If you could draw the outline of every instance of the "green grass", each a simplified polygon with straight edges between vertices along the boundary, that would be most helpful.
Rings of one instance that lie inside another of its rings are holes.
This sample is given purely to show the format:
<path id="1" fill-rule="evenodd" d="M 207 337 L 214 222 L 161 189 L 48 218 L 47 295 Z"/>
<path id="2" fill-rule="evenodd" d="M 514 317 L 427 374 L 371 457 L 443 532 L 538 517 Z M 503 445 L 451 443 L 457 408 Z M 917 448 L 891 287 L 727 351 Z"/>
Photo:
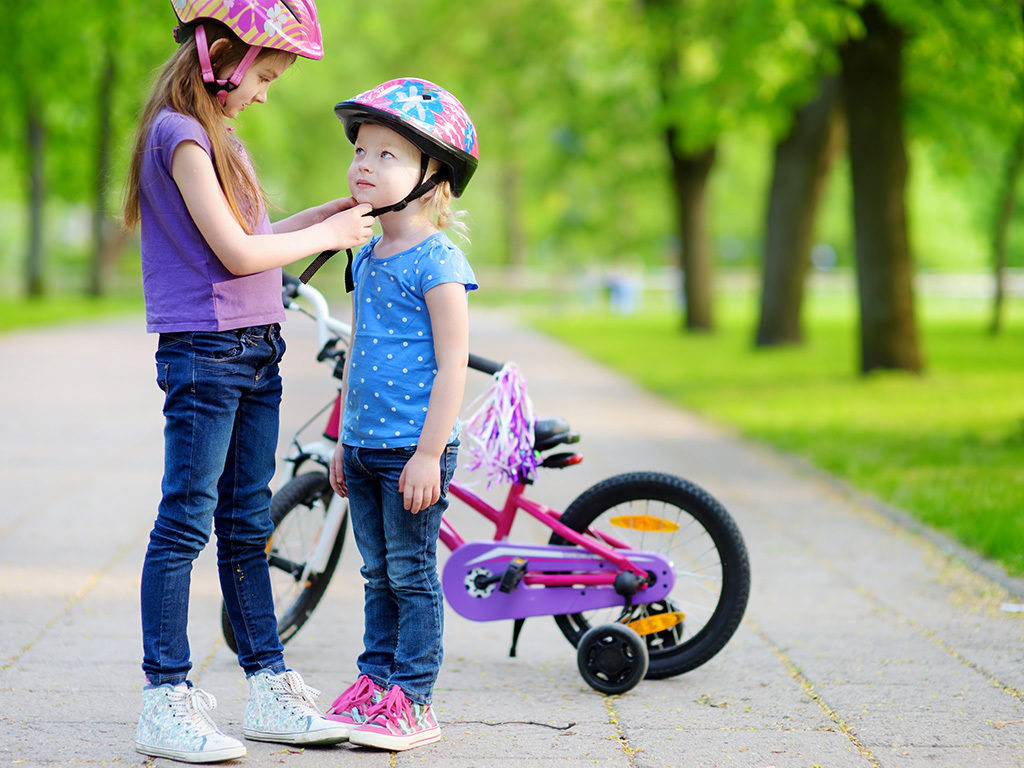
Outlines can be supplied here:
<path id="1" fill-rule="evenodd" d="M 812 300 L 805 317 L 806 344 L 800 347 L 769 350 L 753 348 L 754 302 L 750 297 L 731 297 L 717 304 L 718 330 L 712 334 L 681 334 L 679 315 L 664 313 L 619 317 L 601 312 L 537 318 L 538 327 L 637 380 L 645 387 L 716 422 L 735 426 L 744 434 L 808 459 L 814 464 L 914 516 L 987 557 L 999 561 L 1012 575 L 1024 576 L 1024 318 L 1017 306 L 1003 334 L 994 338 L 985 333 L 986 305 L 978 300 L 921 301 L 919 321 L 927 368 L 923 375 L 889 372 L 857 375 L 858 347 L 855 312 L 850 299 L 824 296 Z"/>
<path id="2" fill-rule="evenodd" d="M 50 325 L 141 312 L 143 308 L 142 296 L 95 299 L 81 296 L 49 296 L 41 299 L 10 299 L 0 298 L 0 333 L 8 332 L 16 329 L 35 326 Z"/>

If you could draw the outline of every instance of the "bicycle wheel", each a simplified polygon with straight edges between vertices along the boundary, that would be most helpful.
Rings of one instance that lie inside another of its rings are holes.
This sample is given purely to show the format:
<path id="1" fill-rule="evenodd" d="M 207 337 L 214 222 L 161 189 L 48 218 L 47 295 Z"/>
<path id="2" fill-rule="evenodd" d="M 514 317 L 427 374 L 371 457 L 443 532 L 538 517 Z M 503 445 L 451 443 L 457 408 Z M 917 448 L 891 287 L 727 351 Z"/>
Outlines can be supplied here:
<path id="1" fill-rule="evenodd" d="M 635 629 L 644 638 L 650 657 L 646 678 L 658 679 L 677 675 L 703 665 L 724 647 L 739 625 L 746 608 L 750 585 L 750 571 L 746 548 L 736 524 L 723 506 L 701 488 L 681 478 L 659 473 L 641 472 L 613 476 L 591 487 L 570 504 L 560 519 L 569 529 L 594 535 L 597 530 L 637 550 L 656 552 L 668 557 L 674 564 L 675 584 L 667 597 L 654 603 L 634 605 L 625 615 L 620 607 L 556 616 L 555 621 L 569 642 L 576 646 L 589 628 L 619 621 Z M 568 544 L 556 533 L 550 537 L 550 544 Z"/>
<path id="2" fill-rule="evenodd" d="M 271 519 L 275 526 L 267 551 L 279 636 L 283 644 L 294 636 L 308 619 L 322 598 L 338 563 L 347 532 L 348 512 L 346 505 L 339 529 L 323 572 L 308 575 L 306 566 L 314 551 L 333 494 L 327 474 L 321 470 L 295 475 L 272 496 L 270 508 Z M 237 654 L 237 643 L 226 609 L 222 606 L 222 630 L 228 646 Z"/>

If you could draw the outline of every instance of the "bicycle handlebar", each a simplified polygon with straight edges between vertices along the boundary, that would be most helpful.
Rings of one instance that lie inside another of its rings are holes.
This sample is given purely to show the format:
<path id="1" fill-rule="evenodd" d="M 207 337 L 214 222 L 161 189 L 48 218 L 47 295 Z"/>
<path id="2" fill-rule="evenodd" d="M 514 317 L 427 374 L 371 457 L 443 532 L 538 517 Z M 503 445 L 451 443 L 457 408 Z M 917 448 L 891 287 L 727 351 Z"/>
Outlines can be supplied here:
<path id="1" fill-rule="evenodd" d="M 475 370 L 491 375 L 497 373 L 503 366 L 503 364 L 470 353 L 468 361 L 468 367 Z"/>

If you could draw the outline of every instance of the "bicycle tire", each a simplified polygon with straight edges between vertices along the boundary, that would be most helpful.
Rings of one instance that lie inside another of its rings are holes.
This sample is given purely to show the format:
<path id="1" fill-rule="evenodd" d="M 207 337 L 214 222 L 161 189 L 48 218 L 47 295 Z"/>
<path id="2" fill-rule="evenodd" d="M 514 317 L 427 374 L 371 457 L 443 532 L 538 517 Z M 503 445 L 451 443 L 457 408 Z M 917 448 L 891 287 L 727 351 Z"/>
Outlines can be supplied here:
<path id="1" fill-rule="evenodd" d="M 272 498 L 269 512 L 275 529 L 268 544 L 268 550 L 278 635 L 283 645 L 287 643 L 307 621 L 321 600 L 337 566 L 345 540 L 348 521 L 348 511 L 346 506 L 339 530 L 323 572 L 311 576 L 303 582 L 290 570 L 281 566 L 284 562 L 303 566 L 312 555 L 317 538 L 333 494 L 326 471 L 313 471 L 296 475 L 279 489 Z M 223 633 L 228 647 L 237 654 L 236 638 L 225 607 L 222 605 L 221 620 Z"/>
<path id="2" fill-rule="evenodd" d="M 626 623 L 654 615 L 680 611 L 686 615 L 677 625 L 644 635 L 650 657 L 646 678 L 660 679 L 681 674 L 705 664 L 723 648 L 738 628 L 747 607 L 751 575 L 746 547 L 738 527 L 724 507 L 702 488 L 684 479 L 662 473 L 634 472 L 607 478 L 582 493 L 563 513 L 560 520 L 573 531 L 585 532 L 595 525 L 638 550 L 659 552 L 673 561 L 677 581 L 666 599 L 655 603 L 635 605 L 626 616 L 619 607 L 553 617 L 566 639 L 576 647 L 589 628 L 618 621 Z M 610 524 L 611 517 L 642 515 L 669 521 L 676 531 L 639 531 Z M 549 543 L 565 545 L 570 542 L 553 533 Z"/>

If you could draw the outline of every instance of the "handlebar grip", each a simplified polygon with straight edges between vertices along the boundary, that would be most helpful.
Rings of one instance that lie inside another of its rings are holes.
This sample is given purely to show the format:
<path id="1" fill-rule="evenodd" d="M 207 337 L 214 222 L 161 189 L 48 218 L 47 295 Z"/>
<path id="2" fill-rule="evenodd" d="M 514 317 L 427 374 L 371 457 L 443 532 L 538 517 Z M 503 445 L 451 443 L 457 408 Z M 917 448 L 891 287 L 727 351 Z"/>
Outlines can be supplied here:
<path id="1" fill-rule="evenodd" d="M 493 375 L 503 368 L 503 364 L 470 353 L 468 360 L 468 367 L 481 372 Z"/>

